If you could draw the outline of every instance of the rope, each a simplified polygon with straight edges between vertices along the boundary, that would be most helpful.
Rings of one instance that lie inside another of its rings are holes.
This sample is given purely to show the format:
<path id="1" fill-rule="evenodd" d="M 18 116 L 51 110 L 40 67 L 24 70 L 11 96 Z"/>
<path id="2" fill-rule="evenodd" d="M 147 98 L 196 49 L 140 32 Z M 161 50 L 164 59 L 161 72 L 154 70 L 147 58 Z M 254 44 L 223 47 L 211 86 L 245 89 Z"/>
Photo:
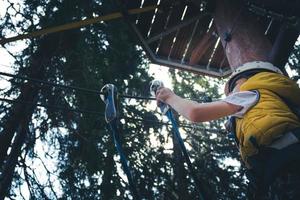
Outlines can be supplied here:
<path id="1" fill-rule="evenodd" d="M 85 88 L 74 86 L 70 86 L 59 84 L 58 84 L 44 80 L 37 79 L 33 78 L 16 75 L 4 72 L 0 72 L 0 75 L 10 77 L 28 81 L 40 83 L 51 86 L 59 88 L 68 89 L 79 91 L 96 94 L 100 95 L 101 94 L 105 94 L 98 90 Z M 152 97 L 139 96 L 135 96 L 124 94 L 119 94 L 119 97 L 122 98 L 132 99 L 143 100 L 152 100 L 156 101 L 156 98 Z M 205 100 L 193 99 L 189 99 L 191 100 L 201 102 L 206 102 Z M 218 100 L 219 99 L 214 99 L 214 101 Z"/>
<path id="2" fill-rule="evenodd" d="M 227 135 L 227 131 L 223 129 L 219 129 L 207 128 L 196 125 L 195 124 L 191 125 L 187 123 L 178 123 L 179 126 L 183 128 L 188 128 L 188 129 L 204 131 L 213 133 Z M 123 116 L 124 119 L 131 121 L 135 121 L 135 122 L 139 121 L 139 122 L 157 124 L 169 126 L 172 126 L 172 123 L 165 122 L 152 120 L 146 119 L 132 118 Z"/>
<path id="3" fill-rule="evenodd" d="M 79 21 L 69 23 L 49 28 L 47 28 L 31 32 L 19 35 L 12 37 L 4 38 L 0 39 L 0 45 L 4 45 L 4 44 L 23 39 L 36 37 L 53 33 L 60 32 L 72 29 L 74 29 L 78 28 L 97 23 L 104 21 L 108 21 L 120 18 L 124 17 L 123 16 L 121 12 L 117 12 L 106 15 L 95 17 L 96 18 L 87 19 Z M 137 8 L 129 10 L 128 11 L 129 14 L 133 15 L 151 11 L 156 9 L 158 7 L 156 6 L 146 6 L 148 7 L 141 8 Z"/>
<path id="4" fill-rule="evenodd" d="M 121 146 L 121 144 L 119 140 L 119 135 L 117 127 L 117 118 L 109 122 L 109 126 L 112 132 L 112 134 L 114 141 L 115 146 L 120 157 L 121 164 L 124 171 L 127 177 L 130 189 L 131 190 L 134 197 L 134 199 L 140 199 L 139 195 L 137 191 L 131 171 L 130 167 Z"/>
<path id="5" fill-rule="evenodd" d="M 196 188 L 198 191 L 200 200 L 209 199 L 206 197 L 205 199 L 201 191 L 207 191 L 203 189 L 205 188 L 199 180 L 196 174 L 195 170 L 192 165 L 191 161 L 185 146 L 179 131 L 177 123 L 172 113 L 171 109 L 169 109 L 166 113 L 166 115 L 171 122 L 172 124 L 173 133 L 179 144 L 181 150 L 185 159 L 191 174 L 196 186 Z"/>
<path id="6" fill-rule="evenodd" d="M 0 101 L 3 101 L 11 104 L 16 103 L 24 104 L 35 105 L 39 107 L 49 108 L 54 109 L 65 111 L 68 111 L 78 113 L 86 113 L 90 114 L 99 115 L 99 114 L 103 116 L 104 116 L 102 112 L 92 111 L 94 110 L 80 109 L 75 109 L 58 106 L 45 104 L 31 102 L 29 101 L 15 100 L 4 98 L 0 98 Z"/>
<path id="7" fill-rule="evenodd" d="M 37 79 L 33 78 L 16 75 L 4 72 L 0 72 L 0 75 L 10 77 L 19 79 L 24 80 L 35 82 L 47 85 L 52 86 L 59 88 L 68 89 L 79 91 L 96 94 L 100 95 L 105 93 L 99 91 L 99 90 L 85 88 L 74 86 L 70 86 L 59 84 L 58 84 L 44 80 Z M 145 100 L 156 100 L 156 99 L 151 97 L 137 96 L 128 95 L 124 94 L 120 94 L 119 97 L 124 98 L 132 99 Z"/>
<path id="8" fill-rule="evenodd" d="M 75 109 L 58 106 L 52 105 L 48 105 L 39 103 L 35 103 L 27 101 L 13 100 L 12 99 L 0 98 L 0 101 L 2 101 L 13 104 L 14 103 L 27 104 L 31 105 L 34 104 L 39 107 L 48 108 L 66 111 L 70 112 L 81 113 L 85 113 L 99 116 L 104 117 L 104 116 L 103 112 L 99 112 L 91 110 L 85 109 Z M 137 122 L 136 121 L 147 123 L 158 124 L 160 125 L 171 126 L 173 125 L 170 123 L 157 121 L 153 120 L 145 119 L 131 118 L 126 116 L 122 116 L 120 117 L 125 119 L 126 120 L 133 121 Z M 213 129 L 209 128 L 200 127 L 196 126 L 196 129 L 201 131 L 205 131 L 218 134 L 226 134 L 226 130 Z M 194 127 L 195 126 L 191 126 L 185 123 L 179 123 L 180 127 L 193 129 Z"/>

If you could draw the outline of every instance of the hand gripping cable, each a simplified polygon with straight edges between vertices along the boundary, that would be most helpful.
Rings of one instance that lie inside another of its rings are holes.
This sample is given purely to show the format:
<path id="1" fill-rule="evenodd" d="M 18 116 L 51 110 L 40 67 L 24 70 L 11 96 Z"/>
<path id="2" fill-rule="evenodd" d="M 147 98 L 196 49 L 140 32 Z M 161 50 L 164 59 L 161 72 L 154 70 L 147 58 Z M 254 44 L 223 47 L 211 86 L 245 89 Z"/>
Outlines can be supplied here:
<path id="1" fill-rule="evenodd" d="M 203 188 L 206 188 L 201 183 L 196 175 L 195 169 L 193 167 L 189 156 L 187 150 L 185 146 L 182 138 L 180 134 L 178 126 L 171 109 L 170 109 L 169 105 L 165 104 L 166 103 L 159 102 L 158 105 L 163 114 L 165 114 L 168 118 L 172 125 L 172 133 L 173 135 L 177 140 L 186 162 L 189 170 L 196 186 L 196 189 L 199 193 L 199 199 L 202 200 L 207 199 L 207 198 L 203 191 L 207 191 Z M 151 82 L 150 87 L 150 92 L 154 97 L 156 94 L 157 90 L 161 87 L 163 87 L 163 82 L 162 82 L 158 80 L 155 80 Z"/>
<path id="2" fill-rule="evenodd" d="M 131 170 L 128 162 L 123 151 L 120 141 L 120 136 L 117 124 L 118 124 L 118 116 L 117 103 L 118 97 L 117 88 L 112 84 L 106 84 L 106 85 L 102 87 L 100 96 L 106 105 L 105 110 L 105 119 L 109 126 L 112 132 L 112 134 L 114 141 L 115 146 L 118 153 L 119 154 L 122 167 L 127 177 L 129 185 L 129 187 L 132 193 L 134 199 L 138 200 L 139 199 L 140 199 L 133 177 L 131 173 Z"/>

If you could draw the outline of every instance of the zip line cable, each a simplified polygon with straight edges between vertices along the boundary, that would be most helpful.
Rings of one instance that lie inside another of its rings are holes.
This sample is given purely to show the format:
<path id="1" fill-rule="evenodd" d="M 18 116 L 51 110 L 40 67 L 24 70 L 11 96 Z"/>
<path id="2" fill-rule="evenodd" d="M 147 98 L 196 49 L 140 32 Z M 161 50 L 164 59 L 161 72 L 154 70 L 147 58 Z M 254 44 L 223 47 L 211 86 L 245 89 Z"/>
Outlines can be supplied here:
<path id="1" fill-rule="evenodd" d="M 53 83 L 48 81 L 21 76 L 8 73 L 4 72 L 0 72 L 0 75 L 18 79 L 30 81 L 39 83 L 51 86 L 65 89 L 69 89 L 73 90 L 86 92 L 101 95 L 99 94 L 103 94 L 103 93 L 97 90 L 73 86 L 68 86 L 60 84 Z M 49 105 L 37 103 L 36 106 L 54 109 L 61 110 L 78 113 L 84 113 L 96 115 L 104 116 L 102 112 L 92 111 L 94 110 L 80 109 L 76 109 L 61 107 L 62 106 Z M 119 97 L 124 98 L 143 100 L 155 100 L 156 102 L 156 99 L 152 97 L 135 96 L 127 95 L 121 95 L 120 93 Z M 171 124 L 170 123 L 162 122 L 158 122 L 153 120 L 137 119 L 130 119 L 127 117 L 123 117 L 134 121 L 136 121 L 135 120 L 143 122 L 160 124 L 163 125 L 171 126 Z M 0 101 L 4 101 L 10 103 L 18 103 L 33 104 L 32 102 L 20 101 L 2 98 L 0 98 Z M 200 130 L 205 131 L 224 134 L 227 131 L 223 130 L 219 130 L 204 128 L 201 127 Z M 194 128 L 186 124 L 178 124 L 183 128 L 192 128 L 190 129 Z"/>
<path id="2" fill-rule="evenodd" d="M 97 90 L 84 88 L 80 87 L 63 85 L 62 84 L 58 84 L 43 80 L 17 75 L 12 74 L 4 72 L 0 72 L 0 75 L 18 79 L 30 81 L 39 83 L 59 88 L 67 89 L 85 92 L 90 93 L 97 94 L 99 95 L 104 93 Z M 92 111 L 94 110 L 80 109 L 75 109 L 58 106 L 38 103 L 37 102 L 36 106 L 54 109 L 61 110 L 78 113 L 84 113 L 96 115 L 104 116 L 102 112 Z M 171 123 L 163 122 L 158 122 L 154 120 L 138 119 L 135 118 L 131 119 L 127 117 L 124 116 L 124 118 L 129 120 L 150 123 L 154 123 L 164 125 L 171 126 Z M 156 99 L 152 97 L 135 96 L 129 95 L 119 94 L 119 97 L 124 98 L 143 100 L 155 100 L 156 102 Z M 198 130 L 211 132 L 223 134 L 227 132 L 225 130 L 221 130 L 211 129 L 200 127 L 201 128 L 196 130 Z M 19 101 L 10 99 L 0 98 L 0 101 L 4 101 L 10 103 L 18 103 L 33 104 L 33 102 Z M 180 127 L 185 128 L 194 128 L 194 127 L 184 124 L 180 123 Z M 5 66 L 5 65 L 0 64 L 0 65 Z"/>
<path id="3" fill-rule="evenodd" d="M 62 106 L 48 105 L 39 103 L 35 103 L 27 101 L 21 101 L 4 98 L 0 98 L 0 101 L 6 102 L 11 104 L 16 103 L 33 105 L 34 104 L 39 107 L 54 109 L 60 110 L 77 113 L 83 113 L 95 115 L 99 116 L 104 117 L 104 116 L 103 112 L 94 111 L 85 109 L 75 109 L 63 107 Z M 179 126 L 183 128 L 189 128 L 191 129 L 196 128 L 196 130 L 205 131 L 213 133 L 221 134 L 225 134 L 227 132 L 224 130 L 212 129 L 208 128 L 200 127 L 196 125 L 196 127 L 188 125 L 189 124 L 183 123 L 179 123 Z M 170 123 L 152 120 L 146 119 L 141 119 L 128 117 L 124 116 L 120 116 L 120 119 L 122 119 L 130 121 L 136 121 L 153 124 L 163 125 L 168 126 L 172 126 L 172 124 Z"/>
<path id="4" fill-rule="evenodd" d="M 60 110 L 64 111 L 68 111 L 78 113 L 83 113 L 99 115 L 104 116 L 102 112 L 92 111 L 93 110 L 80 109 L 64 108 L 66 107 L 52 105 L 39 103 L 36 103 L 28 101 L 23 101 L 15 100 L 4 98 L 0 98 L 0 101 L 3 101 L 11 104 L 16 103 L 24 104 L 35 105 L 39 107 L 42 107 L 47 108 Z"/>
<path id="5" fill-rule="evenodd" d="M 69 86 L 55 83 L 43 80 L 27 77 L 16 75 L 4 72 L 0 72 L 0 75 L 10 77 L 19 79 L 24 80 L 35 82 L 51 86 L 65 89 L 69 89 L 79 91 L 96 94 L 100 95 L 105 93 L 99 91 L 99 90 L 85 88 L 74 86 Z M 145 100 L 156 100 L 156 99 L 152 97 L 134 96 L 130 95 L 120 94 L 119 97 L 124 98 L 132 99 Z"/>
<path id="6" fill-rule="evenodd" d="M 180 129 L 181 128 L 185 128 L 194 129 L 202 131 L 205 131 L 213 133 L 222 134 L 226 134 L 227 131 L 223 129 L 218 129 L 208 128 L 202 127 L 198 125 L 195 125 L 191 126 L 190 124 L 186 123 L 178 123 Z M 168 126 L 172 126 L 172 124 L 167 122 L 158 121 L 146 119 L 140 119 L 136 118 L 124 117 L 125 120 L 132 121 L 137 121 L 145 123 L 156 124 L 164 125 Z"/>
<path id="7" fill-rule="evenodd" d="M 18 79 L 30 81 L 39 83 L 55 87 L 59 88 L 68 89 L 85 92 L 90 93 L 98 94 L 98 95 L 102 94 L 103 96 L 103 93 L 98 90 L 85 88 L 74 86 L 69 86 L 55 83 L 44 80 L 37 79 L 33 78 L 16 75 L 9 73 L 4 72 L 0 72 L 0 75 Z M 138 96 L 129 95 L 125 94 L 119 94 L 119 97 L 124 98 L 142 100 L 152 100 L 156 101 L 156 98 L 152 97 Z M 195 101 L 204 102 L 206 101 L 202 100 L 199 101 L 199 99 L 195 100 L 196 99 L 189 99 Z M 214 101 L 216 100 L 218 99 L 214 99 Z"/>

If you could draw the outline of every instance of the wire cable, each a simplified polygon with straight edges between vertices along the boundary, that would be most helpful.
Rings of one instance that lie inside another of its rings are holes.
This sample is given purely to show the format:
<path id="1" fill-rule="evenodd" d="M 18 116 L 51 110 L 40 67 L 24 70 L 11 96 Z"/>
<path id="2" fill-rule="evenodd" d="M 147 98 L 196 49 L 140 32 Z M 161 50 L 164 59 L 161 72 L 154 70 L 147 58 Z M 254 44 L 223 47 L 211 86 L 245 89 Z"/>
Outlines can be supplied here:
<path id="1" fill-rule="evenodd" d="M 4 72 L 0 72 L 0 75 L 18 79 L 25 80 L 29 81 L 43 84 L 59 88 L 85 92 L 90 93 L 96 94 L 98 95 L 103 94 L 101 95 L 105 94 L 99 91 L 99 90 L 84 88 L 81 87 L 64 85 L 51 82 L 44 80 L 37 79 L 13 74 Z M 119 94 L 119 97 L 122 98 L 132 99 L 143 100 L 151 100 L 156 101 L 156 98 L 152 97 L 138 96 L 129 95 L 125 94 Z M 188 99 L 191 100 L 199 102 L 208 102 L 204 99 Z M 212 100 L 216 101 L 219 99 L 214 99 Z"/>
<path id="2" fill-rule="evenodd" d="M 25 101 L 16 100 L 4 98 L 0 98 L 0 101 L 3 101 L 11 104 L 16 103 L 33 105 L 34 104 L 39 107 L 54 109 L 71 112 L 78 113 L 83 113 L 95 115 L 105 118 L 103 112 L 101 112 L 85 109 L 76 109 L 68 108 L 60 106 L 37 103 L 36 103 Z M 155 124 L 168 126 L 172 126 L 172 124 L 167 122 L 158 121 L 147 119 L 142 119 L 134 118 L 126 116 L 120 116 L 119 120 L 120 119 L 122 119 L 135 122 L 138 121 L 144 123 Z M 222 134 L 226 134 L 226 130 L 220 129 L 207 128 L 198 126 L 196 126 L 197 130 L 201 131 L 205 131 L 213 133 Z M 195 127 L 190 125 L 186 123 L 179 123 L 178 125 L 183 128 L 189 128 L 191 129 L 195 128 Z"/>
<path id="3" fill-rule="evenodd" d="M 74 86 L 69 86 L 55 83 L 44 80 L 37 79 L 23 76 L 17 75 L 12 74 L 4 72 L 0 72 L 0 75 L 18 79 L 25 80 L 29 81 L 43 84 L 59 88 L 74 90 L 79 91 L 96 94 L 100 95 L 105 93 L 99 91 L 99 90 L 85 88 Z M 152 97 L 136 96 L 128 95 L 124 94 L 120 94 L 119 97 L 124 98 L 132 99 L 145 100 L 156 100 L 156 99 Z"/>
<path id="4" fill-rule="evenodd" d="M 35 105 L 39 107 L 42 107 L 47 108 L 60 110 L 64 111 L 68 111 L 78 113 L 83 113 L 99 115 L 104 117 L 104 114 L 102 112 L 92 111 L 94 110 L 80 109 L 76 109 L 68 108 L 60 106 L 45 104 L 39 103 L 35 103 L 27 101 L 15 100 L 4 98 L 0 98 L 0 101 L 3 101 L 12 104 L 17 103 L 24 104 Z"/>

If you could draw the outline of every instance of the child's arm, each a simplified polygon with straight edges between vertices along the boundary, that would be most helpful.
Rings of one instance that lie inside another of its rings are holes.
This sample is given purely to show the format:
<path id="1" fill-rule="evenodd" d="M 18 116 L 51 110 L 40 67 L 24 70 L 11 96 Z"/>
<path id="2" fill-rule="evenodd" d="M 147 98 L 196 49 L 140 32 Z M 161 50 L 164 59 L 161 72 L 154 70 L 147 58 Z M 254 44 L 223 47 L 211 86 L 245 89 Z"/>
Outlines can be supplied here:
<path id="1" fill-rule="evenodd" d="M 173 93 L 170 89 L 166 88 L 161 88 L 157 91 L 156 96 L 157 100 L 160 101 L 167 103 L 169 105 L 179 113 L 186 118 L 191 121 L 196 122 L 200 122 L 213 120 L 221 118 L 235 113 L 239 111 L 242 107 L 225 102 L 221 101 L 218 101 L 210 103 L 202 103 L 202 104 L 189 100 L 184 99 L 180 97 Z"/>

